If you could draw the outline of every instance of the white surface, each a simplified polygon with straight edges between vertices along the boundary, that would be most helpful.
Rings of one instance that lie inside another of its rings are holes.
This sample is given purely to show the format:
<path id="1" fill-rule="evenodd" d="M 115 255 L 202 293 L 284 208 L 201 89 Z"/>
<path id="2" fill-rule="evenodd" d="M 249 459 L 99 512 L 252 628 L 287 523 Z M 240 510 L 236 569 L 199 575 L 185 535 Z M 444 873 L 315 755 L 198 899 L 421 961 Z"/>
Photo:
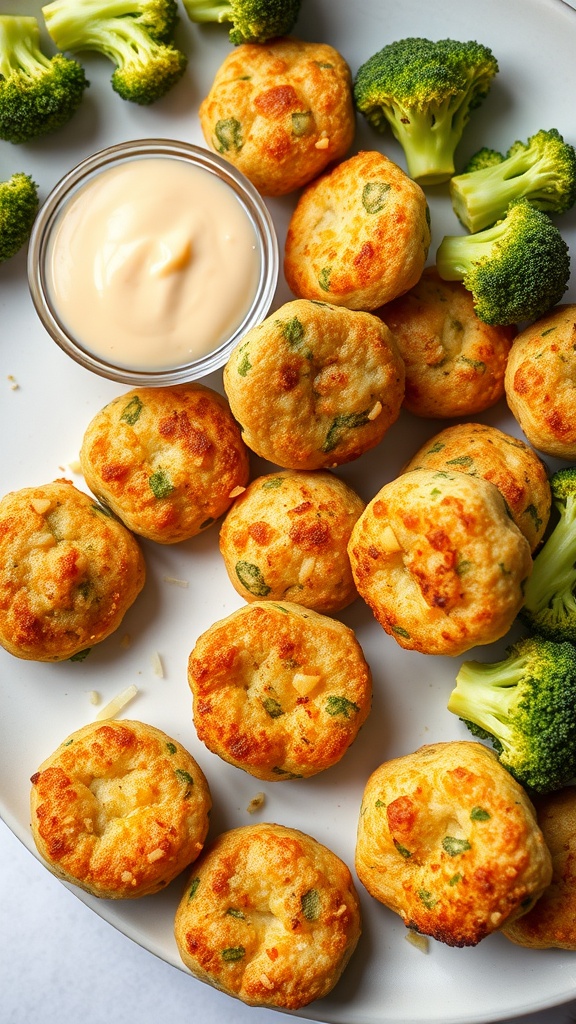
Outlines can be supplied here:
<path id="1" fill-rule="evenodd" d="M 0 651 L 0 808 L 7 823 L 31 850 L 27 806 L 30 775 L 66 734 L 95 716 L 88 693 L 95 688 L 106 700 L 134 681 L 141 689 L 128 714 L 161 727 L 187 745 L 208 775 L 215 806 L 210 834 L 250 821 L 245 808 L 258 789 L 266 792 L 268 801 L 255 820 L 274 820 L 309 831 L 352 865 L 357 815 L 365 779 L 379 762 L 430 741 L 469 736 L 445 707 L 458 665 L 454 660 L 407 654 L 376 625 L 361 601 L 341 615 L 356 630 L 375 675 L 374 710 L 357 741 L 339 765 L 313 779 L 262 785 L 208 753 L 195 737 L 185 672 L 187 657 L 199 633 L 240 604 L 220 561 L 215 530 L 173 549 L 145 545 L 149 583 L 118 634 L 96 648 L 85 663 L 50 665 L 24 663 Z M 278 1014 L 248 1009 L 208 989 L 168 964 L 179 965 L 171 929 L 180 883 L 153 897 L 118 905 L 87 900 L 99 913 L 169 962 L 161 963 L 88 911 L 2 829 L 2 884 L 3 972 L 14 971 L 0 983 L 0 1024 L 80 1016 L 88 1024 L 114 1019 L 199 1019 L 273 1022 Z M 354 69 L 383 42 L 411 34 L 476 38 L 492 46 L 502 67 L 491 94 L 466 133 L 460 160 L 483 144 L 503 148 L 543 127 L 556 127 L 574 143 L 576 17 L 560 0 L 407 0 L 394 5 L 378 0 L 306 0 L 297 34 L 334 43 Z M 433 943 L 427 957 L 405 942 L 401 921 L 361 891 L 365 928 L 358 951 L 333 995 L 301 1012 L 302 1016 L 342 1024 L 387 1024 L 487 1022 L 576 998 L 576 958 L 573 953 L 525 951 L 494 935 L 474 949 L 456 950 Z M 60 477 L 77 454 L 83 432 L 92 415 L 123 388 L 98 379 L 71 363 L 47 338 L 33 313 L 24 278 L 25 261 L 22 255 L 0 268 L 0 437 L 0 493 Z M 24 147 L 0 146 L 2 172 L 25 169 L 37 176 L 43 196 L 66 168 L 103 145 L 129 138 L 160 135 L 201 142 L 194 111 L 229 46 L 221 28 L 198 31 L 183 19 L 178 35 L 191 60 L 186 79 L 161 103 L 144 110 L 122 102 L 108 87 L 109 65 L 94 58 L 85 61 L 92 84 L 79 115 L 58 136 Z M 403 416 L 378 448 L 340 472 L 367 500 L 396 473 L 421 442 L 445 425 Z M 428 190 L 434 233 L 431 262 L 441 234 L 459 230 L 442 186 Z M 360 123 L 356 146 L 380 148 L 403 165 L 403 156 L 389 136 L 376 136 Z M 270 202 L 281 238 L 293 199 Z M 517 432 L 502 402 L 482 419 Z M 574 211 L 560 220 L 562 231 L 576 253 Z M 157 651 L 164 662 L 165 677 L 155 677 L 150 656 Z M 569 1011 L 546 1011 L 540 1021 L 565 1021 Z M 187 590 L 165 583 L 166 576 L 188 579 Z M 133 647 L 123 650 L 119 636 L 130 632 Z M 13 0 L 3 10 L 22 10 L 24 5 Z M 11 373 L 20 387 L 12 392 L 7 378 Z M 499 655 L 500 647 L 482 652 L 485 658 Z M 281 287 L 276 304 L 290 297 Z M 205 381 L 220 388 L 219 374 Z M 576 301 L 574 286 L 565 297 Z"/>

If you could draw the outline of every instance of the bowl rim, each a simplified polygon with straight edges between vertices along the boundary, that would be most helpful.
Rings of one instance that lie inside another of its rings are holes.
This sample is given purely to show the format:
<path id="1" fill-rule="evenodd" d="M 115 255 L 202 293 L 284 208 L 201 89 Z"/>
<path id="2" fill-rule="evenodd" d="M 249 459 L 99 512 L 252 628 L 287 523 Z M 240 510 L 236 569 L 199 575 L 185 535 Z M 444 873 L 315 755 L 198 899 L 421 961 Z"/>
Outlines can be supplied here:
<path id="1" fill-rule="evenodd" d="M 98 150 L 75 165 L 58 180 L 39 209 L 30 236 L 27 261 L 28 286 L 35 309 L 45 329 L 64 352 L 85 368 L 108 379 L 134 386 L 179 384 L 198 379 L 223 366 L 235 346 L 247 332 L 266 317 L 273 301 L 279 278 L 279 252 L 278 241 L 272 217 L 262 197 L 246 176 L 220 155 L 203 147 L 175 139 L 153 137 L 126 141 Z M 260 272 L 253 301 L 231 335 L 209 352 L 190 362 L 172 367 L 144 369 L 118 365 L 96 354 L 82 344 L 63 323 L 51 299 L 47 282 L 46 259 L 52 229 L 69 200 L 103 171 L 122 162 L 146 157 L 165 157 L 182 160 L 211 173 L 231 188 L 252 224 L 256 238 Z"/>

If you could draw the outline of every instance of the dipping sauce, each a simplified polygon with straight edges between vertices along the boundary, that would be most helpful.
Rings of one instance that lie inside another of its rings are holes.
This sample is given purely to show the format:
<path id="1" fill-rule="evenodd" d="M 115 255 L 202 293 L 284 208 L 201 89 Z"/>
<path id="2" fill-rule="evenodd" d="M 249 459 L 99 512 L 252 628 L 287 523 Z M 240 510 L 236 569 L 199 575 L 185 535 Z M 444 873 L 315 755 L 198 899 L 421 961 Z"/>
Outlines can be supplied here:
<path id="1" fill-rule="evenodd" d="M 45 270 L 47 291 L 53 308 L 65 328 L 87 351 L 117 366 L 148 371 L 186 365 L 217 348 L 231 336 L 250 310 L 258 288 L 260 268 L 257 235 L 251 219 L 233 189 L 208 170 L 175 158 L 150 157 L 136 158 L 103 170 L 80 188 L 62 208 L 50 233 Z"/>

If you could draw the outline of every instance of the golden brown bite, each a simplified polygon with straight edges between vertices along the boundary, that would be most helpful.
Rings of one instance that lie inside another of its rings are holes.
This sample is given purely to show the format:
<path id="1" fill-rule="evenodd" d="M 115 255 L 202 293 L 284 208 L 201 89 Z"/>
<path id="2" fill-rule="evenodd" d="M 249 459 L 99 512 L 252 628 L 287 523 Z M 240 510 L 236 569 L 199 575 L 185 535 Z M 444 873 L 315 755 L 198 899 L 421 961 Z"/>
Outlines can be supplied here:
<path id="1" fill-rule="evenodd" d="M 232 585 L 247 602 L 259 599 L 292 601 L 322 613 L 330 613 L 344 608 L 356 598 L 357 594 L 352 575 L 347 546 L 353 527 L 366 504 L 348 484 L 329 472 L 285 470 L 260 476 L 252 481 L 227 514 L 220 530 L 220 550 Z"/>
<path id="2" fill-rule="evenodd" d="M 427 745 L 415 752 L 384 763 L 373 772 L 365 787 L 359 821 L 355 865 L 360 879 L 372 896 L 401 916 L 407 926 L 452 946 L 472 946 L 522 913 L 535 902 L 550 882 L 552 872 L 550 855 L 537 822 L 535 811 L 524 790 L 500 764 L 495 753 L 481 744 L 464 740 Z"/>
<path id="3" fill-rule="evenodd" d="M 344 161 L 309 185 L 300 197 L 289 224 L 285 246 L 284 271 L 288 285 L 296 297 L 326 301 L 352 309 L 374 310 L 412 288 L 419 279 L 425 265 L 430 241 L 429 212 L 424 192 L 403 170 L 378 151 L 363 151 Z"/>
<path id="4" fill-rule="evenodd" d="M 118 628 L 125 614 L 140 592 L 145 582 L 145 565 L 140 547 L 130 532 L 87 494 L 80 491 L 68 480 L 57 480 L 47 484 L 11 492 L 0 501 L 0 644 L 15 657 L 37 661 L 61 661 L 72 657 L 102 641 Z"/>
<path id="5" fill-rule="evenodd" d="M 260 44 L 240 44 L 228 55 L 218 70 L 208 94 L 201 104 L 199 112 L 201 127 L 207 144 L 242 171 L 262 194 L 270 196 L 284 195 L 301 187 L 313 179 L 330 163 L 344 156 L 352 143 L 355 132 L 355 115 L 352 100 L 350 69 L 342 56 L 332 46 L 287 37 Z"/>
<path id="6" fill-rule="evenodd" d="M 80 454 L 81 466 L 88 486 L 132 531 L 157 543 L 172 544 L 193 537 L 208 527 L 230 507 L 238 490 L 246 484 L 249 476 L 248 454 L 225 397 L 197 382 L 169 387 L 138 388 L 116 398 L 95 415 L 85 432 Z"/>
<path id="7" fill-rule="evenodd" d="M 530 545 L 510 517 L 497 486 L 481 478 L 458 473 L 420 469 L 403 475 L 385 485 L 369 504 L 352 531 L 348 549 L 357 590 L 371 608 L 379 623 L 402 647 L 422 653 L 455 656 L 477 645 L 492 643 L 508 632 L 523 602 L 523 584 L 532 570 Z"/>
<path id="8" fill-rule="evenodd" d="M 291 602 L 266 602 L 247 604 L 212 626 L 198 638 L 189 658 L 188 678 L 194 700 L 194 721 L 199 738 L 216 754 L 260 779 L 274 781 L 311 776 L 338 762 L 356 737 L 369 712 L 371 701 L 371 672 L 352 630 L 338 621 Z"/>
<path id="9" fill-rule="evenodd" d="M 339 979 L 357 944 L 361 928 L 360 906 L 349 869 L 337 855 L 310 836 L 295 829 L 267 823 L 237 828 L 219 836 L 205 851 L 194 868 L 175 917 L 175 937 L 182 960 L 195 977 L 253 1006 L 260 1006 L 296 1010 L 328 994 Z"/>
<path id="10" fill-rule="evenodd" d="M 333 467 L 351 461 L 380 442 L 399 415 L 404 392 L 404 367 L 391 333 L 381 320 L 371 314 L 306 300 L 296 300 L 287 303 L 246 335 L 233 352 L 224 370 L 224 386 L 233 414 L 242 427 L 244 441 L 254 452 L 279 466 L 308 470 Z"/>
<path id="11" fill-rule="evenodd" d="M 515 326 L 489 326 L 476 317 L 471 293 L 459 282 L 442 280 L 434 267 L 428 267 L 411 290 L 377 311 L 393 333 L 406 367 L 406 387 L 404 406 L 415 415 L 431 418 L 449 418 L 476 414 L 495 404 L 504 394 L 504 377 L 507 359 L 516 330 Z"/>
<path id="12" fill-rule="evenodd" d="M 31 829 L 38 850 L 52 873 L 98 897 L 117 899 L 142 897 L 162 889 L 198 856 L 206 839 L 211 801 L 207 779 L 190 753 L 159 729 L 137 721 L 112 720 L 90 723 L 70 735 L 41 765 L 31 778 Z"/>
<path id="13" fill-rule="evenodd" d="M 482 477 L 495 485 L 503 496 L 514 522 L 529 541 L 532 552 L 539 545 L 548 524 L 551 506 L 551 491 L 546 468 L 536 453 L 521 440 L 489 425 L 474 423 L 452 425 L 430 438 L 405 466 L 404 472 L 421 469 L 452 473 L 459 472 Z"/>

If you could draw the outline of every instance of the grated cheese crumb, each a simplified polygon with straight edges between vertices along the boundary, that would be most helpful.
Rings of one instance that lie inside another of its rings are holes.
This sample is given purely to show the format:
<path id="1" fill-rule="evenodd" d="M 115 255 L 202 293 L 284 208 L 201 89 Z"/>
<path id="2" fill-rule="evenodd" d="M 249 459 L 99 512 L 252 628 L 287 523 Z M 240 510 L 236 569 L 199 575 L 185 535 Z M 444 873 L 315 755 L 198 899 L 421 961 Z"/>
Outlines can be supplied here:
<path id="1" fill-rule="evenodd" d="M 429 953 L 429 940 L 427 936 L 419 934 L 412 929 L 408 929 L 405 936 L 406 940 L 422 952 L 425 953 Z"/>
<path id="2" fill-rule="evenodd" d="M 383 408 L 381 402 L 377 401 L 366 417 L 370 421 L 375 420 L 381 413 Z"/>
<path id="3" fill-rule="evenodd" d="M 246 487 L 238 485 L 232 489 L 229 493 L 229 498 L 234 498 L 245 492 Z"/>
<path id="4" fill-rule="evenodd" d="M 152 667 L 155 675 L 159 678 L 164 678 L 164 671 L 162 661 L 158 652 L 154 652 L 151 657 Z"/>
<path id="5" fill-rule="evenodd" d="M 402 550 L 402 547 L 397 538 L 391 526 L 387 524 L 382 531 L 379 539 L 381 548 L 384 552 L 391 553 Z"/>
<path id="6" fill-rule="evenodd" d="M 78 459 L 72 460 L 67 464 L 71 472 L 77 474 L 81 474 L 82 471 L 80 461 Z"/>
<path id="7" fill-rule="evenodd" d="M 156 849 L 152 851 L 147 855 L 147 859 L 148 863 L 153 863 L 161 859 L 165 856 L 165 852 L 160 848 L 156 848 Z"/>
<path id="8" fill-rule="evenodd" d="M 317 674 L 301 672 L 295 672 L 292 678 L 292 684 L 295 690 L 302 696 L 307 696 L 312 692 L 321 680 L 321 675 Z"/>
<path id="9" fill-rule="evenodd" d="M 265 801 L 265 794 L 262 792 L 258 792 L 255 796 L 250 802 L 246 808 L 247 812 L 251 814 L 253 813 L 262 807 Z"/>
<path id="10" fill-rule="evenodd" d="M 271 990 L 275 988 L 274 984 L 266 974 L 262 972 L 259 978 L 261 983 L 266 989 Z"/>
<path id="11" fill-rule="evenodd" d="M 10 389 L 14 391 L 19 389 L 19 385 L 15 378 L 12 374 L 7 375 L 7 379 L 9 383 Z"/>
<path id="12" fill-rule="evenodd" d="M 116 696 L 101 709 L 96 716 L 97 721 L 110 719 L 115 717 L 126 704 L 135 697 L 138 692 L 138 688 L 133 684 Z"/>
<path id="13" fill-rule="evenodd" d="M 101 702 L 101 698 L 100 694 L 96 691 L 92 690 L 89 694 L 90 703 L 93 705 L 97 705 Z"/>
<path id="14" fill-rule="evenodd" d="M 164 582 L 184 588 L 188 588 L 189 582 L 186 580 L 175 577 L 167 576 L 163 576 Z"/>
<path id="15" fill-rule="evenodd" d="M 312 556 L 308 556 L 303 559 L 298 576 L 298 582 L 301 584 L 305 584 L 308 579 L 313 575 L 316 567 L 316 558 Z"/>
<path id="16" fill-rule="evenodd" d="M 31 501 L 31 505 L 34 511 L 40 515 L 44 515 L 50 507 L 51 503 L 50 499 L 46 498 L 33 498 Z"/>
<path id="17" fill-rule="evenodd" d="M 329 139 L 326 135 L 318 140 L 315 144 L 315 148 L 319 150 L 326 150 L 329 146 Z"/>

